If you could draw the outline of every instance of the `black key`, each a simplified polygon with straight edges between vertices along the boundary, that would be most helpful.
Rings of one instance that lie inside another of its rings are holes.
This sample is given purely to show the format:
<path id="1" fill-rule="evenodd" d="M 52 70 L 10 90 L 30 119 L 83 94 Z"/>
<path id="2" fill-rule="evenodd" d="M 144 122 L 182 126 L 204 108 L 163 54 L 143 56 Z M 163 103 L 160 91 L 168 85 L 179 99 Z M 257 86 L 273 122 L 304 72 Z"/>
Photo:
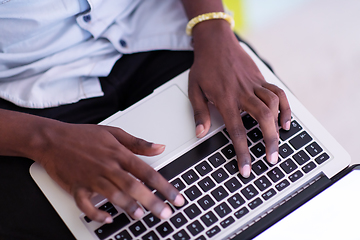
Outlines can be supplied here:
<path id="1" fill-rule="evenodd" d="M 197 238 L 194 240 L 206 240 L 206 238 L 202 235 Z"/>
<path id="2" fill-rule="evenodd" d="M 123 213 L 113 219 L 113 222 L 110 224 L 106 224 L 102 226 L 94 231 L 98 238 L 100 239 L 104 239 L 111 235 L 123 227 L 129 224 L 130 222 L 130 221 L 127 216 Z"/>
<path id="3" fill-rule="evenodd" d="M 98 208 L 100 209 L 98 210 L 107 211 L 112 208 L 114 208 L 113 204 L 110 202 L 108 202 L 106 203 Z"/>
<path id="4" fill-rule="evenodd" d="M 248 130 L 255 126 L 256 124 L 257 126 L 257 124 L 256 120 L 252 118 L 249 114 L 247 114 L 243 116 L 242 119 L 244 127 Z"/>
<path id="5" fill-rule="evenodd" d="M 236 155 L 235 152 L 234 148 L 232 144 L 229 144 L 229 145 L 222 149 L 221 151 L 225 156 L 227 159 L 231 159 L 232 158 Z"/>
<path id="6" fill-rule="evenodd" d="M 266 192 L 262 194 L 262 197 L 266 200 L 270 199 L 272 197 L 276 194 L 276 191 L 275 190 L 271 188 L 272 189 L 270 189 Z"/>
<path id="7" fill-rule="evenodd" d="M 306 173 L 310 172 L 311 171 L 315 168 L 316 168 L 316 166 L 314 162 L 310 162 L 307 164 L 303 167 L 302 166 L 302 170 Z"/>
<path id="8" fill-rule="evenodd" d="M 252 164 L 252 168 L 254 172 L 258 175 L 260 175 L 265 172 L 268 168 L 264 163 L 262 160 L 257 161 L 256 163 Z"/>
<path id="9" fill-rule="evenodd" d="M 208 158 L 210 159 L 208 159 L 213 166 L 213 167 L 217 168 L 218 167 L 224 163 L 225 163 L 226 160 L 224 159 L 220 153 L 216 153 L 210 157 Z"/>
<path id="10" fill-rule="evenodd" d="M 261 177 L 255 181 L 254 182 L 254 183 L 258 188 L 260 191 L 264 191 L 266 189 L 271 186 L 271 182 L 265 177 L 267 176 L 263 176 Z"/>
<path id="11" fill-rule="evenodd" d="M 177 178 L 175 179 L 170 183 L 179 191 L 183 190 L 185 187 L 185 185 L 180 178 Z"/>
<path id="12" fill-rule="evenodd" d="M 155 228 L 162 237 L 166 237 L 168 235 L 175 230 L 173 230 L 173 229 L 168 222 L 165 222 L 162 224 Z"/>
<path id="13" fill-rule="evenodd" d="M 298 135 L 289 141 L 292 146 L 297 150 L 308 143 L 312 140 L 312 138 L 305 130 Z"/>
<path id="14" fill-rule="evenodd" d="M 150 229 L 152 227 L 154 226 L 161 221 L 160 220 L 160 219 L 155 216 L 151 213 L 149 214 L 144 217 L 143 218 L 144 221 Z"/>
<path id="15" fill-rule="evenodd" d="M 283 172 L 277 167 L 273 169 L 267 173 L 267 174 L 271 180 L 275 183 L 281 179 L 285 176 Z"/>
<path id="16" fill-rule="evenodd" d="M 201 176 L 203 176 L 212 171 L 212 168 L 207 161 L 202 161 L 202 162 L 195 167 L 195 168 Z"/>
<path id="17" fill-rule="evenodd" d="M 222 168 L 221 168 L 217 170 L 213 173 L 210 175 L 217 181 L 215 182 L 220 183 L 222 182 L 230 176 L 225 172 L 226 171 Z"/>
<path id="18" fill-rule="evenodd" d="M 239 207 L 245 203 L 245 201 L 237 192 L 236 194 L 229 198 L 228 199 L 227 201 L 229 202 L 231 206 L 235 209 Z"/>
<path id="19" fill-rule="evenodd" d="M 184 211 L 189 218 L 189 219 L 193 219 L 194 218 L 200 214 L 201 214 L 201 212 L 199 208 L 194 204 L 191 205 L 184 210 Z"/>
<path id="20" fill-rule="evenodd" d="M 117 240 L 131 240 L 132 238 L 129 233 L 125 230 L 115 235 L 114 238 Z"/>
<path id="21" fill-rule="evenodd" d="M 144 240 L 158 240 L 160 239 L 156 234 L 154 231 L 152 231 L 146 234 L 141 238 Z"/>
<path id="22" fill-rule="evenodd" d="M 180 174 L 186 170 L 190 168 L 200 160 L 204 158 L 223 146 L 229 142 L 229 141 L 221 131 L 210 138 L 206 140 L 191 150 L 170 163 L 157 171 L 167 180 L 172 179 Z"/>
<path id="23" fill-rule="evenodd" d="M 140 220 L 139 220 L 129 227 L 130 231 L 132 232 L 134 236 L 138 236 L 144 232 L 146 231 L 146 227 L 144 226 Z"/>
<path id="24" fill-rule="evenodd" d="M 218 206 L 214 208 L 215 212 L 219 215 L 220 218 L 222 218 L 229 214 L 231 211 L 230 207 L 224 202 L 222 203 Z"/>
<path id="25" fill-rule="evenodd" d="M 195 221 L 187 226 L 187 228 L 193 236 L 195 236 L 204 230 L 204 228 L 197 219 L 196 221 Z"/>
<path id="26" fill-rule="evenodd" d="M 248 205 L 252 210 L 261 205 L 263 202 L 260 198 L 256 198 L 256 199 L 249 203 Z"/>
<path id="27" fill-rule="evenodd" d="M 204 209 L 202 210 L 206 210 L 208 209 L 216 203 L 211 199 L 212 198 L 208 195 L 207 195 L 202 198 L 198 200 L 198 204 Z"/>
<path id="28" fill-rule="evenodd" d="M 239 172 L 238 165 L 236 160 L 233 160 L 228 163 L 224 165 L 224 166 L 229 173 L 230 174 L 232 175 L 237 173 Z"/>
<path id="29" fill-rule="evenodd" d="M 198 184 L 204 192 L 206 192 L 213 188 L 214 186 L 215 188 L 215 184 L 211 178 L 209 177 L 207 177 L 202 180 L 198 182 Z"/>
<path id="30" fill-rule="evenodd" d="M 290 174 L 289 179 L 293 182 L 297 181 L 299 179 L 303 176 L 303 173 L 299 170 L 297 171 L 291 175 Z"/>
<path id="31" fill-rule="evenodd" d="M 185 230 L 182 230 L 177 233 L 173 235 L 174 240 L 189 240 L 191 239 L 189 235 L 187 234 Z"/>
<path id="32" fill-rule="evenodd" d="M 228 227 L 229 226 L 233 223 L 235 222 L 234 218 L 230 216 L 224 220 L 221 222 L 220 221 L 220 225 L 224 228 Z"/>
<path id="33" fill-rule="evenodd" d="M 220 228 L 217 226 L 214 227 L 206 232 L 207 236 L 210 238 L 214 236 L 215 235 L 220 232 Z"/>
<path id="34" fill-rule="evenodd" d="M 248 186 L 241 190 L 241 192 L 245 197 L 248 200 L 252 199 L 254 197 L 258 194 L 258 191 L 251 185 Z"/>
<path id="35" fill-rule="evenodd" d="M 219 187 L 212 191 L 211 193 L 214 198 L 218 201 L 220 201 L 229 195 L 225 189 L 221 186 L 219 186 Z"/>
<path id="36" fill-rule="evenodd" d="M 201 219 L 206 226 L 208 227 L 212 225 L 213 224 L 218 221 L 218 219 L 214 214 L 214 213 L 210 211 L 208 212 L 204 215 L 201 218 Z"/>
<path id="37" fill-rule="evenodd" d="M 280 164 L 280 167 L 288 174 L 295 170 L 297 167 L 297 166 L 291 159 L 287 159 L 287 160 Z"/>
<path id="38" fill-rule="evenodd" d="M 281 191 L 290 185 L 290 183 L 285 179 L 283 180 L 275 186 L 276 188 L 279 192 Z"/>
<path id="39" fill-rule="evenodd" d="M 255 177 L 253 173 L 250 173 L 250 176 L 248 178 L 244 178 L 240 173 L 237 175 L 240 180 L 245 184 L 246 184 L 253 180 Z"/>
<path id="40" fill-rule="evenodd" d="M 192 201 L 199 197 L 200 195 L 201 197 L 201 193 L 200 190 L 195 186 L 197 185 L 193 185 L 193 186 L 186 190 L 184 192 L 188 198 Z"/>
<path id="41" fill-rule="evenodd" d="M 223 130 L 226 135 L 230 138 L 230 134 L 228 132 L 226 128 L 223 129 Z"/>
<path id="42" fill-rule="evenodd" d="M 285 140 L 289 138 L 301 130 L 302 130 L 302 128 L 298 123 L 298 122 L 294 120 L 295 121 L 292 121 L 290 125 L 290 129 L 291 130 L 287 131 L 283 129 L 280 129 L 279 131 L 280 139 L 284 141 Z"/>
<path id="43" fill-rule="evenodd" d="M 243 207 L 243 208 L 235 212 L 234 214 L 237 219 L 239 219 L 244 216 L 248 213 L 249 213 L 249 210 L 245 207 Z"/>
<path id="44" fill-rule="evenodd" d="M 92 221 L 92 220 L 86 216 L 85 215 L 84 220 L 88 223 Z"/>
<path id="45" fill-rule="evenodd" d="M 116 208 L 114 207 L 107 210 L 107 211 L 111 216 L 115 216 L 118 212 Z"/>
<path id="46" fill-rule="evenodd" d="M 195 172 L 194 170 L 190 169 L 190 170 L 180 176 L 185 180 L 185 182 L 190 185 L 199 179 L 199 177 Z"/>
<path id="47" fill-rule="evenodd" d="M 310 158 L 310 157 L 302 150 L 293 155 L 293 159 L 300 165 L 302 165 L 311 159 Z"/>
<path id="48" fill-rule="evenodd" d="M 281 157 L 285 159 L 286 158 L 291 155 L 294 151 L 291 148 L 286 142 L 285 144 L 284 144 L 280 146 L 279 147 L 279 153 Z"/>
<path id="49" fill-rule="evenodd" d="M 187 223 L 187 221 L 185 217 L 184 217 L 182 213 L 179 213 L 174 216 L 175 217 L 170 218 L 170 220 L 176 228 L 178 228 L 182 226 L 186 223 Z"/>
<path id="50" fill-rule="evenodd" d="M 308 146 L 305 148 L 308 153 L 313 157 L 314 157 L 319 154 L 319 153 L 323 151 L 323 149 L 315 142 L 312 143 Z"/>
<path id="51" fill-rule="evenodd" d="M 254 154 L 256 158 L 260 158 L 261 156 L 265 154 L 265 147 L 263 143 L 261 142 L 259 142 L 259 143 L 252 147 L 250 148 L 252 149 L 250 149 L 253 154 Z"/>
<path id="52" fill-rule="evenodd" d="M 232 193 L 239 189 L 242 186 L 241 183 L 237 180 L 238 179 L 234 177 L 232 178 L 226 182 L 224 184 L 228 190 Z"/>
<path id="53" fill-rule="evenodd" d="M 321 154 L 319 157 L 318 156 L 315 160 L 319 165 L 321 164 L 330 158 L 328 154 L 326 153 Z"/>
<path id="54" fill-rule="evenodd" d="M 255 143 L 263 138 L 262 132 L 261 132 L 259 128 L 254 128 L 254 129 L 247 133 L 247 135 L 251 140 L 251 141 Z"/>

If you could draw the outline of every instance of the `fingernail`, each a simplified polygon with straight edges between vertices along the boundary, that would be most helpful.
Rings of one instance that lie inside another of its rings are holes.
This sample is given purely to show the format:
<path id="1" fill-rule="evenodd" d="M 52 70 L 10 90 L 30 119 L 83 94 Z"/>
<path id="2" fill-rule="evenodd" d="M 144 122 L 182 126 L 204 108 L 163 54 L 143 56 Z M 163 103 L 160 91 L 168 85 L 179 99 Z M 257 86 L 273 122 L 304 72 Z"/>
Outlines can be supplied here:
<path id="1" fill-rule="evenodd" d="M 201 124 L 200 124 L 196 126 L 196 135 L 198 138 L 201 137 L 202 134 L 204 133 L 205 129 L 203 125 Z"/>
<path id="2" fill-rule="evenodd" d="M 175 205 L 178 206 L 182 206 L 185 202 L 185 200 L 181 194 L 178 194 L 175 199 L 174 202 Z"/>
<path id="3" fill-rule="evenodd" d="M 166 219 L 170 217 L 172 213 L 172 212 L 169 207 L 165 207 L 160 214 L 161 219 Z"/>
<path id="4" fill-rule="evenodd" d="M 165 145 L 161 144 L 157 144 L 153 143 L 151 147 L 155 149 L 161 149 L 165 148 Z"/>
<path id="5" fill-rule="evenodd" d="M 250 176 L 251 170 L 250 165 L 244 165 L 242 168 L 242 175 L 244 178 L 248 178 Z"/>
<path id="6" fill-rule="evenodd" d="M 290 121 L 287 121 L 285 124 L 285 130 L 290 130 Z"/>
<path id="7" fill-rule="evenodd" d="M 270 159 L 269 159 L 271 164 L 276 164 L 278 160 L 278 152 L 276 151 L 270 155 Z"/>
<path id="8" fill-rule="evenodd" d="M 107 217 L 104 222 L 108 224 L 112 223 L 113 221 L 112 217 Z"/>
<path id="9" fill-rule="evenodd" d="M 143 217 L 144 213 L 142 209 L 141 208 L 137 208 L 135 212 L 134 213 L 134 217 L 137 219 L 139 219 Z"/>

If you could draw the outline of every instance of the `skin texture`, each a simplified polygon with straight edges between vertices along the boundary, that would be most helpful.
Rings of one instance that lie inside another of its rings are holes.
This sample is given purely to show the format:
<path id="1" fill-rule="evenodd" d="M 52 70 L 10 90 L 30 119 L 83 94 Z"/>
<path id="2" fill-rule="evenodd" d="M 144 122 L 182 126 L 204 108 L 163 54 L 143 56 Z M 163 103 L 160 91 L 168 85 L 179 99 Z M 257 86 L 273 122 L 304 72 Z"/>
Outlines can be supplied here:
<path id="1" fill-rule="evenodd" d="M 12 111 L 0 110 L 0 155 L 27 157 L 41 164 L 52 178 L 64 189 L 73 196 L 77 205 L 91 220 L 108 223 L 113 221 L 109 214 L 94 207 L 89 200 L 94 193 L 100 193 L 114 203 L 122 208 L 135 219 L 141 218 L 144 213 L 137 201 L 160 218 L 168 218 L 171 214 L 170 208 L 150 191 L 142 182 L 156 189 L 175 206 L 183 205 L 184 199 L 175 188 L 153 169 L 133 154 L 139 154 L 149 156 L 157 155 L 164 151 L 165 146 L 151 143 L 134 137 L 118 128 L 96 125 L 72 124 Z M 280 123 L 284 129 L 289 129 L 290 125 L 291 112 L 284 92 L 276 86 L 267 83 L 253 62 L 240 46 L 226 21 L 222 20 L 210 20 L 197 24 L 193 29 L 193 38 L 195 59 L 189 75 L 189 95 L 194 111 L 197 137 L 204 137 L 210 128 L 210 118 L 207 102 L 213 103 L 222 115 L 235 149 L 241 174 L 246 177 L 250 174 L 251 161 L 247 146 L 246 135 L 240 115 L 240 110 L 245 110 L 259 122 L 265 141 L 267 159 L 273 163 L 277 161 L 278 143 L 278 113 L 280 109 Z M 224 11 L 220 0 L 182 0 L 189 19 L 203 13 Z"/>

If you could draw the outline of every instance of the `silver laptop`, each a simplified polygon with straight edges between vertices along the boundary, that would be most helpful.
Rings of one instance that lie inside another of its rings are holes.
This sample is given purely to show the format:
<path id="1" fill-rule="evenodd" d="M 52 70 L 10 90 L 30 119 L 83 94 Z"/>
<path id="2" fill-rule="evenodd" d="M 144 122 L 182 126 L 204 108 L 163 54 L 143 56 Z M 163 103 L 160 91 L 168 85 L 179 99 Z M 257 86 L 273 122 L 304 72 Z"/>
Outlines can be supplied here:
<path id="1" fill-rule="evenodd" d="M 99 124 L 117 126 L 132 134 L 152 142 L 166 144 L 166 150 L 161 155 L 153 157 L 140 157 L 160 173 L 182 193 L 187 203 L 180 209 L 169 204 L 174 213 L 169 220 L 160 220 L 147 211 L 141 220 L 134 220 L 121 209 L 100 195 L 94 197 L 92 201 L 95 206 L 110 213 L 114 220 L 111 224 L 103 224 L 90 220 L 78 209 L 72 197 L 58 186 L 47 174 L 41 166 L 34 162 L 29 171 L 33 178 L 74 236 L 78 239 L 234 239 L 251 239 L 285 216 L 334 182 L 350 164 L 350 156 L 306 109 L 285 86 L 246 45 L 240 44 L 252 58 L 267 81 L 280 87 L 286 92 L 292 111 L 291 129 L 288 131 L 280 130 L 279 153 L 279 162 L 273 166 L 265 160 L 264 143 L 259 126 L 255 120 L 245 112 L 241 113 L 248 137 L 249 150 L 252 157 L 252 173 L 248 179 L 242 178 L 238 171 L 233 146 L 219 113 L 211 106 L 212 127 L 206 137 L 199 139 L 195 136 L 195 127 L 191 105 L 187 95 L 188 71 L 181 74 L 157 89 L 149 96 L 124 111 L 116 113 Z"/>

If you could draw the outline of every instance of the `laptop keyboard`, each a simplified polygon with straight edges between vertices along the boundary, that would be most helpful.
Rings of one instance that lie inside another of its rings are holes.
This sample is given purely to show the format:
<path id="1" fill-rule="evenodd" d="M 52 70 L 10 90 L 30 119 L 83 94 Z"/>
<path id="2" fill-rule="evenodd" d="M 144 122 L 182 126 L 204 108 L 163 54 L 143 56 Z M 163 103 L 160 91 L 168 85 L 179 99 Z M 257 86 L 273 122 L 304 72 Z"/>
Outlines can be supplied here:
<path id="1" fill-rule="evenodd" d="M 162 195 L 154 190 L 155 194 L 166 202 L 174 212 L 169 220 L 161 220 L 145 209 L 145 216 L 140 220 L 134 220 L 119 209 L 117 210 L 109 201 L 98 208 L 108 212 L 114 217 L 113 223 L 104 225 L 98 228 L 94 232 L 99 239 L 140 239 L 153 240 L 165 238 L 170 239 L 209 239 L 214 237 L 222 230 L 236 223 L 240 219 L 282 191 L 330 158 L 323 149 L 296 120 L 292 119 L 290 131 L 279 130 L 279 160 L 277 164 L 273 165 L 267 162 L 265 155 L 265 147 L 262 134 L 257 122 L 247 113 L 243 118 L 244 125 L 247 130 L 248 144 L 252 159 L 252 171 L 249 178 L 243 178 L 239 173 L 234 148 L 225 128 L 164 167 L 157 171 L 182 193 L 186 201 L 183 207 L 176 207 L 167 202 Z M 92 221 L 85 217 L 85 223 Z"/>

